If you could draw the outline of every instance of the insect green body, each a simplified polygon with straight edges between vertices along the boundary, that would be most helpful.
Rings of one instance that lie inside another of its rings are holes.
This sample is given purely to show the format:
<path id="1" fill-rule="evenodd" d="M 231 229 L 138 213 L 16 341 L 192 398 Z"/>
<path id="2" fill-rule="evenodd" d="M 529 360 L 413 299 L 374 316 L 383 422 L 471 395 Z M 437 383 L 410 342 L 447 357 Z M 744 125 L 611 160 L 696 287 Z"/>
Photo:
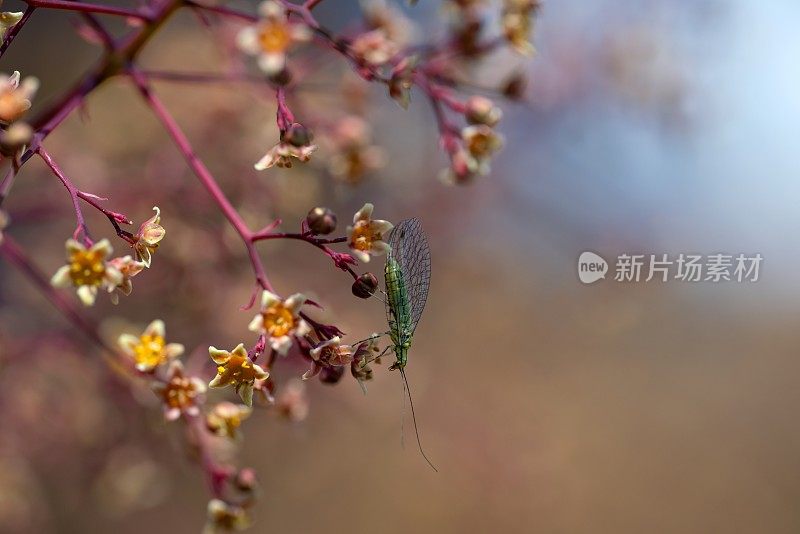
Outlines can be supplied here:
<path id="1" fill-rule="evenodd" d="M 423 451 L 416 422 L 413 403 L 405 371 L 408 360 L 408 352 L 412 342 L 413 335 L 426 303 L 429 288 L 431 268 L 429 248 L 425 234 L 418 219 L 414 218 L 402 221 L 393 229 L 387 241 L 390 246 L 384 271 L 386 296 L 386 311 L 392 348 L 396 359 L 391 369 L 399 369 L 408 396 L 418 444 L 421 454 L 432 468 L 437 470 Z"/>
<path id="2" fill-rule="evenodd" d="M 410 347 L 413 334 L 411 318 L 411 309 L 408 292 L 402 270 L 399 264 L 390 254 L 385 266 L 385 281 L 388 304 L 390 311 L 389 323 L 390 329 L 390 336 L 397 361 L 392 365 L 391 369 L 403 369 L 407 365 L 408 351 Z"/>

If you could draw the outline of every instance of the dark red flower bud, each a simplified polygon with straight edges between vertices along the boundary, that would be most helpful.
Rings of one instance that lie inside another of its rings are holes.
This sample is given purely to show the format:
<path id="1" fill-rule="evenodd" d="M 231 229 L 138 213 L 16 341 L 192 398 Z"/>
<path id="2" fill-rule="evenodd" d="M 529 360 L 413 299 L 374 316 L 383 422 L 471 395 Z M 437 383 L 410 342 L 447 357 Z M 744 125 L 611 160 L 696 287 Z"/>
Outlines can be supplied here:
<path id="1" fill-rule="evenodd" d="M 335 230 L 337 225 L 337 218 L 334 212 L 328 208 L 324 207 L 316 207 L 309 211 L 306 218 L 306 221 L 310 230 L 315 234 L 319 234 L 324 235 L 329 234 Z"/>
<path id="2" fill-rule="evenodd" d="M 501 85 L 499 89 L 504 96 L 509 99 L 518 101 L 524 98 L 527 82 L 526 76 L 521 72 L 516 72 L 507 78 Z"/>
<path id="3" fill-rule="evenodd" d="M 292 77 L 291 73 L 287 68 L 283 68 L 283 69 L 276 73 L 268 77 L 269 81 L 274 84 L 278 86 L 286 86 L 292 81 Z"/>
<path id="4" fill-rule="evenodd" d="M 293 123 L 287 128 L 282 137 L 283 141 L 297 147 L 302 147 L 310 144 L 312 137 L 311 132 L 306 127 L 299 123 Z"/>
<path id="5" fill-rule="evenodd" d="M 339 382 L 344 374 L 345 370 L 345 366 L 329 366 L 322 369 L 319 376 L 320 381 L 324 383 L 330 384 L 334 384 Z"/>
<path id="6" fill-rule="evenodd" d="M 365 299 L 373 295 L 378 287 L 378 279 L 371 273 L 364 273 L 355 280 L 352 286 L 352 293 L 357 297 Z"/>

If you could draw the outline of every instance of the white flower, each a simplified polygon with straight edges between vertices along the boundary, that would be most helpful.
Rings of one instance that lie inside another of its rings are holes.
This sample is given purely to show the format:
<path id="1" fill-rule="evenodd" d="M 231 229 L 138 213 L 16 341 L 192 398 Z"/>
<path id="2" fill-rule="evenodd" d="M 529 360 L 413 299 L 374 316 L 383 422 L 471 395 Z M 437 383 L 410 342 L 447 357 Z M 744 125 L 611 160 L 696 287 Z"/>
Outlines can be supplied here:
<path id="1" fill-rule="evenodd" d="M 240 31 L 237 37 L 237 44 L 243 52 L 257 57 L 259 67 L 268 75 L 273 75 L 282 71 L 285 65 L 287 52 L 294 43 L 308 41 L 311 37 L 311 32 L 307 26 L 300 23 L 289 21 L 286 11 L 279 3 L 270 0 L 261 3 L 259 7 L 260 19 L 255 25 L 247 27 Z"/>
<path id="2" fill-rule="evenodd" d="M 262 333 L 268 337 L 268 341 L 273 350 L 282 355 L 287 353 L 292 343 L 292 336 L 305 336 L 310 330 L 309 325 L 299 315 L 300 309 L 307 298 L 298 292 L 283 300 L 268 291 L 263 291 L 260 311 L 251 322 L 248 327 L 250 331 Z"/>
<path id="3" fill-rule="evenodd" d="M 99 288 L 103 287 L 111 291 L 124 282 L 123 274 L 106 260 L 113 250 L 107 238 L 96 243 L 88 249 L 74 239 L 70 239 L 65 242 L 68 256 L 68 263 L 60 268 L 51 279 L 51 284 L 56 287 L 65 287 L 71 284 L 77 288 L 77 294 L 84 305 L 89 306 L 94 304 Z"/>
<path id="4" fill-rule="evenodd" d="M 348 245 L 352 249 L 354 254 L 363 262 L 369 262 L 371 255 L 379 255 L 384 254 L 391 249 L 384 239 L 394 226 L 390 222 L 383 220 L 373 220 L 371 217 L 374 207 L 372 203 L 366 203 L 355 215 L 353 221 L 353 226 L 348 226 L 347 230 L 348 238 Z"/>

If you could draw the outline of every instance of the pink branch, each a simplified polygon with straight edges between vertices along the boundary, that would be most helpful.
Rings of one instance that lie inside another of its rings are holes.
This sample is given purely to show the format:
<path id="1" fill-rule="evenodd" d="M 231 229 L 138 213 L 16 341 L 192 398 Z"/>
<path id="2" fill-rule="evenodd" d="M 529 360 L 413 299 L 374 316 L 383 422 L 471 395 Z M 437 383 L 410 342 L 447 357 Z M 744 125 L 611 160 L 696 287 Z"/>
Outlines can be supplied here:
<path id="1" fill-rule="evenodd" d="M 82 234 L 84 244 L 88 247 L 92 245 L 93 241 L 90 236 L 80 205 L 77 188 L 72 183 L 63 173 L 43 147 L 38 147 L 36 152 L 48 166 L 56 177 L 60 178 L 59 179 L 68 191 L 73 204 L 77 221 L 77 228 L 72 236 L 77 240 L 80 234 Z"/>
<path id="2" fill-rule="evenodd" d="M 149 21 L 153 18 L 141 10 L 122 8 L 112 6 L 100 5 L 64 0 L 25 0 L 29 7 L 34 8 L 45 8 L 78 12 L 104 14 L 120 16 Z"/>
<path id="3" fill-rule="evenodd" d="M 283 134 L 295 120 L 294 116 L 286 102 L 286 91 L 284 87 L 278 87 L 276 92 L 277 108 L 277 125 L 281 133 Z"/>
<path id="4" fill-rule="evenodd" d="M 132 245 L 135 241 L 133 234 L 124 230 L 120 227 L 120 223 L 125 224 L 133 223 L 123 214 L 111 211 L 103 207 L 96 201 L 101 199 L 95 195 L 78 190 L 76 186 L 70 181 L 43 146 L 39 146 L 36 151 L 53 173 L 62 183 L 68 191 L 72 200 L 75 211 L 78 224 L 75 234 L 76 240 L 79 232 L 83 232 L 84 240 L 84 244 L 91 245 L 91 240 L 85 220 L 78 199 L 82 199 L 90 205 L 98 210 L 108 218 L 114 228 L 117 235 Z"/>

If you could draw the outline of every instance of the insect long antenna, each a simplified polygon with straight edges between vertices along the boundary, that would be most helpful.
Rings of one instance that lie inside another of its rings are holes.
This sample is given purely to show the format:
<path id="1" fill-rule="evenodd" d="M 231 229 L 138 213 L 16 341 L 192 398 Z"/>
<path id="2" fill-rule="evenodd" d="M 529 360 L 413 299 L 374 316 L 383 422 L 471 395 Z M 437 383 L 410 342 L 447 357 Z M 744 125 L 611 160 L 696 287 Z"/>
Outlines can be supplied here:
<path id="1" fill-rule="evenodd" d="M 421 454 L 431 468 L 436 472 L 438 472 L 438 470 L 426 455 L 422 446 L 417 424 L 414 409 L 413 401 L 408 381 L 404 369 L 400 368 L 400 372 L 405 385 L 406 392 L 407 392 L 412 415 L 412 419 L 414 426 L 416 438 L 419 450 Z"/>

